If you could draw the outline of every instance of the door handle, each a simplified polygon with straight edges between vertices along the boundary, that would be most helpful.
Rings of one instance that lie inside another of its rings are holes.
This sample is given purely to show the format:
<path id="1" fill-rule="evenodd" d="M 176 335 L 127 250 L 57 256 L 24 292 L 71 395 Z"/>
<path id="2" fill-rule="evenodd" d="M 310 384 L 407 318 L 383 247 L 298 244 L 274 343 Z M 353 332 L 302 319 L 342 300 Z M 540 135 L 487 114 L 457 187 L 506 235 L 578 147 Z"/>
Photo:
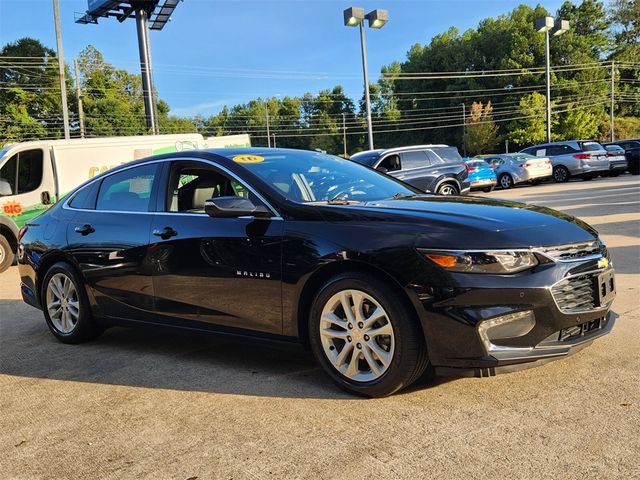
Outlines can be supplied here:
<path id="1" fill-rule="evenodd" d="M 163 230 L 157 229 L 153 230 L 153 235 L 161 237 L 163 239 L 167 239 L 171 237 L 177 236 L 178 233 L 173 228 L 169 227 L 165 227 Z"/>
<path id="2" fill-rule="evenodd" d="M 84 224 L 86 225 L 74 227 L 75 232 L 80 234 L 84 236 L 92 233 L 96 231 L 95 230 L 90 224 Z"/>

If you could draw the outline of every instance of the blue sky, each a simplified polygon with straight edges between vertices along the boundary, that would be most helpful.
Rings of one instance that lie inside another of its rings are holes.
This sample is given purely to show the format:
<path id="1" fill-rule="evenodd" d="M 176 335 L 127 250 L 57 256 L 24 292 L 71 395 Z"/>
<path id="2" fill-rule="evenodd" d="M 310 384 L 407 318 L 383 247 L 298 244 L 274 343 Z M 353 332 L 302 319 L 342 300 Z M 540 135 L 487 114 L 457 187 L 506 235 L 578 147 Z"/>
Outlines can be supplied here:
<path id="1" fill-rule="evenodd" d="M 355 2 L 328 0 L 184 0 L 175 11 L 171 22 L 160 32 L 151 32 L 154 78 L 160 97 L 166 100 L 176 115 L 215 114 L 224 104 L 233 105 L 259 96 L 298 95 L 342 84 L 351 98 L 360 98 L 362 90 L 360 50 L 357 28 L 343 27 L 342 10 L 350 6 L 362 6 L 367 11 L 377 8 L 387 8 L 390 22 L 380 30 L 366 29 L 370 79 L 376 79 L 382 65 L 404 59 L 409 48 L 416 43 L 428 43 L 432 37 L 453 25 L 462 31 L 475 26 L 482 19 L 508 12 L 520 3 L 536 5 L 536 1 L 490 0 L 380 0 Z M 102 52 L 108 62 L 137 73 L 139 69 L 135 22 L 131 19 L 121 24 L 114 19 L 101 19 L 99 25 L 81 25 L 74 23 L 75 15 L 86 10 L 87 0 L 60 0 L 64 56 L 69 63 L 87 44 L 92 44 Z M 51 0 L 0 0 L 0 46 L 24 36 L 35 37 L 55 50 L 55 38 Z M 542 4 L 553 13 L 563 0 L 550 0 Z"/>

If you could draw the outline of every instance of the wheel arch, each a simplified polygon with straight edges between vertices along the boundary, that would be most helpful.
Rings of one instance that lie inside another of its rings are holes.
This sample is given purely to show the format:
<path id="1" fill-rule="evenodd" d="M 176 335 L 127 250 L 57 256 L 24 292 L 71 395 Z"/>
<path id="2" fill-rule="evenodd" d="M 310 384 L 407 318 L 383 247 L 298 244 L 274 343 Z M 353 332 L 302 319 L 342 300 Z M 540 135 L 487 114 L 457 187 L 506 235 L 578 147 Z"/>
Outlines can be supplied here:
<path id="1" fill-rule="evenodd" d="M 441 186 L 445 184 L 449 184 L 455 187 L 459 194 L 462 190 L 462 188 L 459 182 L 456 178 L 452 177 L 444 177 L 436 182 L 436 184 L 434 188 L 434 193 L 438 193 L 437 192 Z"/>
<path id="2" fill-rule="evenodd" d="M 4 237 L 8 242 L 11 248 L 13 254 L 17 253 L 17 247 L 18 243 L 17 241 L 17 237 L 14 231 L 6 225 L 0 222 L 0 235 Z"/>
<path id="3" fill-rule="evenodd" d="M 67 263 L 71 266 L 86 285 L 86 281 L 76 261 L 69 255 L 61 251 L 53 251 L 46 255 L 41 261 L 37 268 L 35 281 L 36 293 L 39 302 L 42 306 L 42 292 L 44 277 L 46 276 L 46 272 L 55 264 L 61 262 Z M 89 294 L 88 290 L 85 286 L 85 291 Z"/>
<path id="4" fill-rule="evenodd" d="M 304 346 L 308 347 L 309 341 L 308 330 L 309 316 L 313 301 L 320 288 L 331 278 L 344 273 L 365 273 L 384 279 L 400 297 L 404 299 L 422 328 L 419 316 L 414 303 L 404 288 L 389 274 L 381 268 L 356 260 L 341 260 L 343 261 L 332 262 L 319 268 L 312 273 L 305 282 L 298 297 L 298 301 L 295 307 L 295 318 L 297 329 L 296 335 Z"/>

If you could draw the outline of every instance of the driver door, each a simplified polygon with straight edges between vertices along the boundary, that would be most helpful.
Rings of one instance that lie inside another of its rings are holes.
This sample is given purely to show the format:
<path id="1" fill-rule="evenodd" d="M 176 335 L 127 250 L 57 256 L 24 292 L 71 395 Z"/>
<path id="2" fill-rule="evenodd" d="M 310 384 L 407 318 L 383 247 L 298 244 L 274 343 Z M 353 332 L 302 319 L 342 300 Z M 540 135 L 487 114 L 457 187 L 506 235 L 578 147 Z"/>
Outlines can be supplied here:
<path id="1" fill-rule="evenodd" d="M 200 322 L 280 334 L 282 330 L 281 267 L 283 220 L 279 217 L 257 219 L 252 217 L 226 218 L 212 218 L 204 212 L 204 202 L 209 198 L 234 195 L 247 197 L 257 205 L 263 204 L 259 198 L 246 186 L 220 169 L 215 168 L 208 163 L 191 160 L 172 161 L 165 176 L 166 188 L 158 203 L 159 207 L 152 224 L 152 241 L 149 252 L 153 267 L 153 280 L 156 310 L 161 321 Z"/>

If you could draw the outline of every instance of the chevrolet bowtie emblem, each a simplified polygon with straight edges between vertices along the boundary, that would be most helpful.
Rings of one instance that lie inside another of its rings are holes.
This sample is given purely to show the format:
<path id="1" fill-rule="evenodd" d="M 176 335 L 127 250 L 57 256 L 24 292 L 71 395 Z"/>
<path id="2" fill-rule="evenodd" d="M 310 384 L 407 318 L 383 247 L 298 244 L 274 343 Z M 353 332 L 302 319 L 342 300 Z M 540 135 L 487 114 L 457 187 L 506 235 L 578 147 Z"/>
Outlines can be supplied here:
<path id="1" fill-rule="evenodd" d="M 603 258 L 599 260 L 598 261 L 598 268 L 603 268 L 603 269 L 609 266 L 609 262 L 608 259 L 604 258 Z"/>

